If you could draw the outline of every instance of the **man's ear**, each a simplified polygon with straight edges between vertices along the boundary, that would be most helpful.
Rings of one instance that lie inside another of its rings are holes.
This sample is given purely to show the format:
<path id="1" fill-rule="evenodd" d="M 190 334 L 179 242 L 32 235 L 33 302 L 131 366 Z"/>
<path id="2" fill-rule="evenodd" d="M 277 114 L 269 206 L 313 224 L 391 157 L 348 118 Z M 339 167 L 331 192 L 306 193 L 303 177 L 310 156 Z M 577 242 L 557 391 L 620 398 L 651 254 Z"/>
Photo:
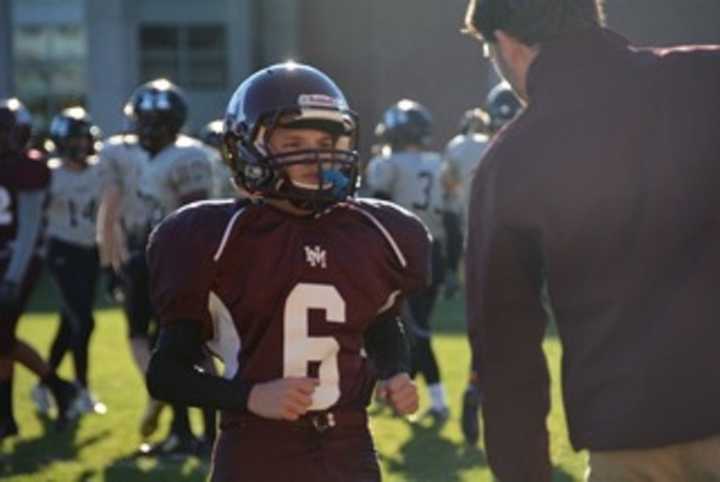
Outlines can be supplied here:
<path id="1" fill-rule="evenodd" d="M 536 45 L 529 46 L 502 30 L 495 30 L 494 33 L 497 41 L 494 48 L 497 50 L 497 54 L 500 58 L 495 59 L 496 65 L 499 65 L 503 71 L 503 75 L 510 83 L 518 96 L 526 102 L 528 101 L 527 86 L 527 76 L 529 68 L 539 53 L 540 47 Z"/>

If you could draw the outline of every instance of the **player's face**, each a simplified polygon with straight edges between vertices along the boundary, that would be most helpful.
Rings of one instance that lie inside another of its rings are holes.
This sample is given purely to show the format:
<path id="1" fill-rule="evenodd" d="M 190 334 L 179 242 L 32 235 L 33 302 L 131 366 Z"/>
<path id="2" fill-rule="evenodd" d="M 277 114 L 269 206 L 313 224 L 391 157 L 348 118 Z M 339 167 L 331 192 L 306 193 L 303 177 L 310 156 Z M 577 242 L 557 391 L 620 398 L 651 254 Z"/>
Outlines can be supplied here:
<path id="1" fill-rule="evenodd" d="M 85 161 L 89 154 L 91 149 L 91 140 L 86 136 L 80 136 L 76 137 L 73 137 L 67 140 L 66 149 L 66 158 L 70 161 L 78 163 Z"/>
<path id="2" fill-rule="evenodd" d="M 154 154 L 160 151 L 174 141 L 175 137 L 174 133 L 170 130 L 168 126 L 164 124 L 162 119 L 152 114 L 145 114 L 139 116 L 136 127 L 136 129 L 140 145 L 146 150 Z"/>
<path id="3" fill-rule="evenodd" d="M 281 154 L 295 151 L 299 151 L 319 149 L 321 150 L 332 149 L 335 147 L 333 136 L 327 132 L 321 130 L 311 129 L 304 129 L 284 128 L 280 127 L 275 129 L 270 140 L 270 148 L 273 154 Z M 287 166 L 285 169 L 290 181 L 297 186 L 307 188 L 316 188 L 319 183 L 319 172 L 316 164 L 309 163 L 301 163 Z"/>

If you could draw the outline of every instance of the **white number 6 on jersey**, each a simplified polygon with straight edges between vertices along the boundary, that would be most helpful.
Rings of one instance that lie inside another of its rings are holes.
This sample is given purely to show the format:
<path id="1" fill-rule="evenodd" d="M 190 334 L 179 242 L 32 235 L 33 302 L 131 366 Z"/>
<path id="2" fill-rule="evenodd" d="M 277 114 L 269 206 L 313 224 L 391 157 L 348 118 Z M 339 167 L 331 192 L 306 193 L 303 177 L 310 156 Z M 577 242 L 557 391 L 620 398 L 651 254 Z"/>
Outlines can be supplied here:
<path id="1" fill-rule="evenodd" d="M 284 311 L 284 332 L 283 355 L 284 377 L 308 377 L 308 362 L 319 362 L 319 386 L 316 388 L 310 410 L 325 410 L 337 402 L 340 396 L 339 379 L 339 371 L 337 355 L 341 346 L 334 337 L 317 337 L 309 335 L 309 322 L 308 315 L 309 309 L 325 310 L 327 323 L 344 323 L 346 319 L 346 303 L 334 286 L 321 284 L 301 283 L 293 288 L 287 298 Z"/>

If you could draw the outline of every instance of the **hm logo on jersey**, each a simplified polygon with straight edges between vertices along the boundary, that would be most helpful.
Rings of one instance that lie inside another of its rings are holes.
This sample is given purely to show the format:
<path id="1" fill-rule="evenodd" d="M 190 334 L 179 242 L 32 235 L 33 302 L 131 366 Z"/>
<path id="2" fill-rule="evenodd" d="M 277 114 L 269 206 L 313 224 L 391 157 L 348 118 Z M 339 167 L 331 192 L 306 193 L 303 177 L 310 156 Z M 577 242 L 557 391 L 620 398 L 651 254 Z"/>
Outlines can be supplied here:
<path id="1" fill-rule="evenodd" d="M 314 268 L 319 266 L 323 269 L 327 269 L 326 251 L 317 245 L 313 247 L 307 246 L 304 247 L 307 262 L 310 266 Z"/>

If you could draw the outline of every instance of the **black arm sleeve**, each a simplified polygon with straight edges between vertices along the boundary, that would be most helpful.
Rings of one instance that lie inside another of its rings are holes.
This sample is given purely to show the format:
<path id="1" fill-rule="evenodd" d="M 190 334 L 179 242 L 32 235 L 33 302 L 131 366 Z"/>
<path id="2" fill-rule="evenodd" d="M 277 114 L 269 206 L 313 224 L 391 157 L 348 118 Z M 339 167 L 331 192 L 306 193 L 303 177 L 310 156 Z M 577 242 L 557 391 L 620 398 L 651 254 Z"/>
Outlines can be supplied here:
<path id="1" fill-rule="evenodd" d="M 463 248 L 463 244 L 462 221 L 461 217 L 458 213 L 446 210 L 443 214 L 443 223 L 446 234 L 447 243 L 446 248 L 446 254 L 449 269 L 455 272 L 458 270 Z"/>
<path id="2" fill-rule="evenodd" d="M 395 315 L 381 315 L 365 332 L 365 348 L 378 373 L 378 377 L 382 380 L 386 380 L 399 373 L 410 373 L 410 360 L 409 347 L 401 320 Z"/>
<path id="3" fill-rule="evenodd" d="M 146 374 L 146 381 L 149 392 L 156 399 L 193 406 L 217 409 L 246 410 L 248 398 L 254 384 L 233 380 L 229 380 L 201 372 L 195 366 L 201 355 L 203 342 L 200 323 L 189 320 L 181 320 L 163 327 L 161 331 Z"/>

